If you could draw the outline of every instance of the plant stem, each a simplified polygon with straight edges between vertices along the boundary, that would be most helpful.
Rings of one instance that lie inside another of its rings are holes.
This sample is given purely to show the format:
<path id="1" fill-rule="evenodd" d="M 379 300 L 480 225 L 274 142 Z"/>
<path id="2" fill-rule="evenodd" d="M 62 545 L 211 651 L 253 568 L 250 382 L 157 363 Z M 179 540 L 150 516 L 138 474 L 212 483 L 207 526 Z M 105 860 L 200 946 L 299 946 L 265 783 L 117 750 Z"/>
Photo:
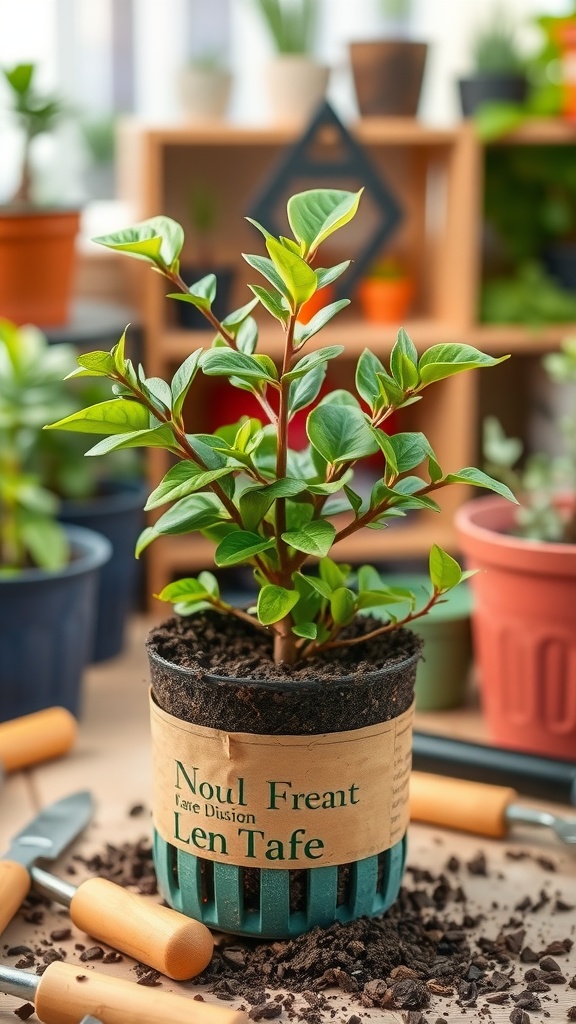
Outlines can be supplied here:
<path id="1" fill-rule="evenodd" d="M 425 615 L 443 597 L 441 593 L 434 591 L 427 603 L 420 611 L 407 614 L 405 618 L 388 623 L 360 636 L 344 639 L 327 641 L 323 644 L 309 645 L 302 653 L 302 657 L 310 657 L 321 651 L 329 649 L 348 647 L 363 643 L 376 637 L 397 629 Z"/>
<path id="2" fill-rule="evenodd" d="M 200 309 L 200 311 L 215 329 L 233 349 L 237 349 L 236 340 L 232 334 L 226 330 L 215 316 L 210 309 Z M 189 289 L 179 273 L 169 271 L 165 271 L 165 276 L 185 294 L 189 294 Z"/>

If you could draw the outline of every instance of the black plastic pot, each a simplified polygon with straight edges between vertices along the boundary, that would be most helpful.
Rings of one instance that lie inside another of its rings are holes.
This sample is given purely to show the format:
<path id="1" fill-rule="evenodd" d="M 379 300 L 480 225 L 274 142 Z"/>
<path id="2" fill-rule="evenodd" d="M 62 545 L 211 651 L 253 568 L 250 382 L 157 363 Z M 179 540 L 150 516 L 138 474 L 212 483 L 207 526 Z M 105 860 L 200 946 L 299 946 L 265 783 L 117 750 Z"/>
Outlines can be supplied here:
<path id="1" fill-rule="evenodd" d="M 211 310 L 219 320 L 223 319 L 232 311 L 231 296 L 234 277 L 234 270 L 230 267 L 202 267 L 184 264 L 181 268 L 181 276 L 189 286 L 209 274 L 214 273 L 217 279 L 217 294 Z M 200 311 L 192 304 L 180 301 L 171 302 L 179 326 L 192 330 L 214 330 Z"/>
<path id="2" fill-rule="evenodd" d="M 522 74 L 478 74 L 465 77 L 458 80 L 458 88 L 462 113 L 464 117 L 472 117 L 482 104 L 501 101 L 522 104 L 526 98 L 528 85 L 526 76 Z"/>
<path id="3" fill-rule="evenodd" d="M 95 638 L 90 661 L 98 662 L 112 658 L 121 653 L 124 643 L 127 621 L 135 606 L 140 566 L 134 555 L 136 541 L 144 525 L 143 507 L 149 490 L 142 481 L 126 482 L 114 481 L 106 484 L 101 495 L 84 501 L 67 501 L 63 503 L 60 514 L 61 521 L 95 530 L 108 539 L 112 546 L 112 557 L 102 569 L 98 591 Z"/>
<path id="4" fill-rule="evenodd" d="M 267 869 L 219 863 L 175 846 L 155 831 L 154 856 L 159 885 L 166 900 L 176 909 L 219 930 L 261 938 L 290 938 L 314 927 L 347 922 L 364 915 L 381 914 L 396 900 L 403 875 L 406 847 L 406 835 L 385 850 L 352 863 L 333 867 Z M 270 680 L 228 678 L 210 673 L 199 664 L 189 668 L 173 664 L 155 651 L 154 630 L 148 643 L 152 685 L 153 703 L 178 720 L 221 731 L 223 735 L 238 733 L 311 736 L 344 733 L 396 719 L 411 707 L 416 670 L 422 643 L 411 633 L 402 657 L 356 675 L 338 676 L 332 680 L 279 678 Z M 364 813 L 377 814 L 379 809 L 368 807 Z M 235 769 L 227 767 L 231 778 Z"/>
<path id="5" fill-rule="evenodd" d="M 73 553 L 72 561 L 61 572 L 51 573 L 37 569 L 26 570 L 16 576 L 0 578 L 0 720 L 8 720 L 53 706 L 62 706 L 78 717 L 80 706 L 82 672 L 89 661 L 93 647 L 99 570 L 111 556 L 111 544 L 97 532 L 68 525 L 67 530 Z"/>

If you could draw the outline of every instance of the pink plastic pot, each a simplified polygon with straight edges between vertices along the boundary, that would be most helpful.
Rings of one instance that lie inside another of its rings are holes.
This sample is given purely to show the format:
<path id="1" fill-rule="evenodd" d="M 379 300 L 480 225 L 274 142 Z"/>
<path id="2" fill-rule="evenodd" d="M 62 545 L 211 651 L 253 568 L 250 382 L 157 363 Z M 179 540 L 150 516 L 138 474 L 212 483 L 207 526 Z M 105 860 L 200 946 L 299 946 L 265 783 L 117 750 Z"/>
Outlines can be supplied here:
<path id="1" fill-rule="evenodd" d="M 515 506 L 501 498 L 490 496 L 465 503 L 456 513 L 456 523 L 460 544 L 469 567 L 480 570 L 471 580 L 474 595 L 473 636 L 475 655 L 479 670 L 482 701 L 492 739 L 501 746 L 576 761 L 576 545 L 526 540 L 512 535 Z"/>

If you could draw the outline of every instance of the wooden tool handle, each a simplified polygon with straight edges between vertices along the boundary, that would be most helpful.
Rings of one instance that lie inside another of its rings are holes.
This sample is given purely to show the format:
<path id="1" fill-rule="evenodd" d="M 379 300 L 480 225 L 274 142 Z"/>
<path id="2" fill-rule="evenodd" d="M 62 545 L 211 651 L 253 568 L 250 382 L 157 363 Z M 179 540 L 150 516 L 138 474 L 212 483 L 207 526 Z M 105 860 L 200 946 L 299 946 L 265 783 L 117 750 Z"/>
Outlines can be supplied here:
<path id="1" fill-rule="evenodd" d="M 69 751 L 75 741 L 77 730 L 76 720 L 69 711 L 60 707 L 54 707 L 0 724 L 0 762 L 6 771 L 14 771 L 64 754 Z"/>
<path id="2" fill-rule="evenodd" d="M 514 789 L 442 777 L 413 771 L 410 781 L 410 818 L 414 820 L 496 838 L 503 838 L 508 830 L 505 814 L 507 806 L 515 800 L 517 794 Z"/>
<path id="3" fill-rule="evenodd" d="M 250 1024 L 245 1013 L 193 1000 L 192 995 L 186 997 L 139 986 L 134 983 L 92 971 L 82 971 L 78 966 L 56 961 L 48 965 L 40 980 L 35 1001 L 36 1015 L 45 1024 L 77 1024 L 87 1012 L 95 1016 L 105 1024 L 199 1024 Z"/>
<path id="4" fill-rule="evenodd" d="M 105 879 L 93 878 L 81 884 L 72 899 L 70 910 L 71 917 L 76 926 L 98 939 L 177 980 L 187 980 L 199 974 L 210 962 L 214 945 L 212 935 L 206 926 L 175 911 L 151 902 Z"/>
<path id="5" fill-rule="evenodd" d="M 31 882 L 27 869 L 22 865 L 14 861 L 0 860 L 0 934 L 2 932 L 21 905 L 29 891 Z"/>

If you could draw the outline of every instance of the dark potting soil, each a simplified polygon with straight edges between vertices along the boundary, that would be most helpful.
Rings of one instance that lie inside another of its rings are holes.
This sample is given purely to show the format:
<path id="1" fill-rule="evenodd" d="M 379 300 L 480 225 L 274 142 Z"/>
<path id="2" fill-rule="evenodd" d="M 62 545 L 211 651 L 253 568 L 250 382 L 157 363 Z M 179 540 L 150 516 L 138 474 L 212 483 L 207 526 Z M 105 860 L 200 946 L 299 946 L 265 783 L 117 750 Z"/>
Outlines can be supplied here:
<path id="1" fill-rule="evenodd" d="M 470 1020 L 491 1019 L 490 1005 L 504 1005 L 510 1021 L 529 1024 L 532 1014 L 558 1021 L 557 992 L 576 988 L 576 979 L 561 967 L 574 942 L 568 935 L 542 945 L 539 912 L 531 900 L 517 904 L 502 929 L 495 925 L 488 910 L 492 897 L 494 872 L 486 859 L 484 913 L 471 913 L 466 892 L 466 875 L 474 874 L 475 858 L 467 863 L 448 856 L 445 871 L 436 874 L 425 868 L 410 866 L 398 901 L 385 915 L 315 930 L 290 941 L 261 942 L 227 937 L 217 947 L 205 972 L 189 984 L 193 993 L 200 984 L 223 1001 L 243 1004 L 254 1021 L 279 1018 L 314 1024 L 356 1024 L 382 1009 L 399 1009 L 406 1024 L 445 1023 L 445 1018 L 436 1014 L 455 1004 Z M 15 967 L 43 973 L 51 959 L 63 959 L 90 969 L 92 959 L 108 963 L 123 959 L 118 953 L 95 946 L 86 948 L 72 928 L 56 931 L 47 924 L 29 946 L 4 947 L 5 956 L 16 959 Z M 76 855 L 68 866 L 72 874 L 81 862 L 90 872 L 142 891 L 142 880 L 154 877 L 149 840 L 107 846 L 89 859 Z M 132 969 L 139 985 L 158 986 L 166 981 L 157 971 L 138 963 Z M 39 926 L 48 901 L 32 891 L 22 911 L 27 921 L 35 912 Z M 325 989 L 338 989 L 345 1008 L 335 1017 L 333 995 Z M 548 911 L 557 921 L 561 936 L 562 912 L 547 896 Z M 193 998 L 202 1000 L 201 992 L 196 991 Z"/>
<path id="2" fill-rule="evenodd" d="M 293 668 L 275 665 L 272 656 L 272 637 L 233 617 L 208 612 L 189 618 L 173 618 L 152 630 L 147 645 L 151 661 L 152 688 L 155 698 L 162 709 L 184 720 L 203 726 L 232 731 L 275 735 L 308 734 L 343 731 L 375 724 L 398 717 L 412 704 L 415 667 L 420 656 L 421 640 L 407 630 L 393 632 L 351 647 L 330 650 Z M 349 628 L 348 636 L 361 635 L 382 624 L 364 617 Z"/>

